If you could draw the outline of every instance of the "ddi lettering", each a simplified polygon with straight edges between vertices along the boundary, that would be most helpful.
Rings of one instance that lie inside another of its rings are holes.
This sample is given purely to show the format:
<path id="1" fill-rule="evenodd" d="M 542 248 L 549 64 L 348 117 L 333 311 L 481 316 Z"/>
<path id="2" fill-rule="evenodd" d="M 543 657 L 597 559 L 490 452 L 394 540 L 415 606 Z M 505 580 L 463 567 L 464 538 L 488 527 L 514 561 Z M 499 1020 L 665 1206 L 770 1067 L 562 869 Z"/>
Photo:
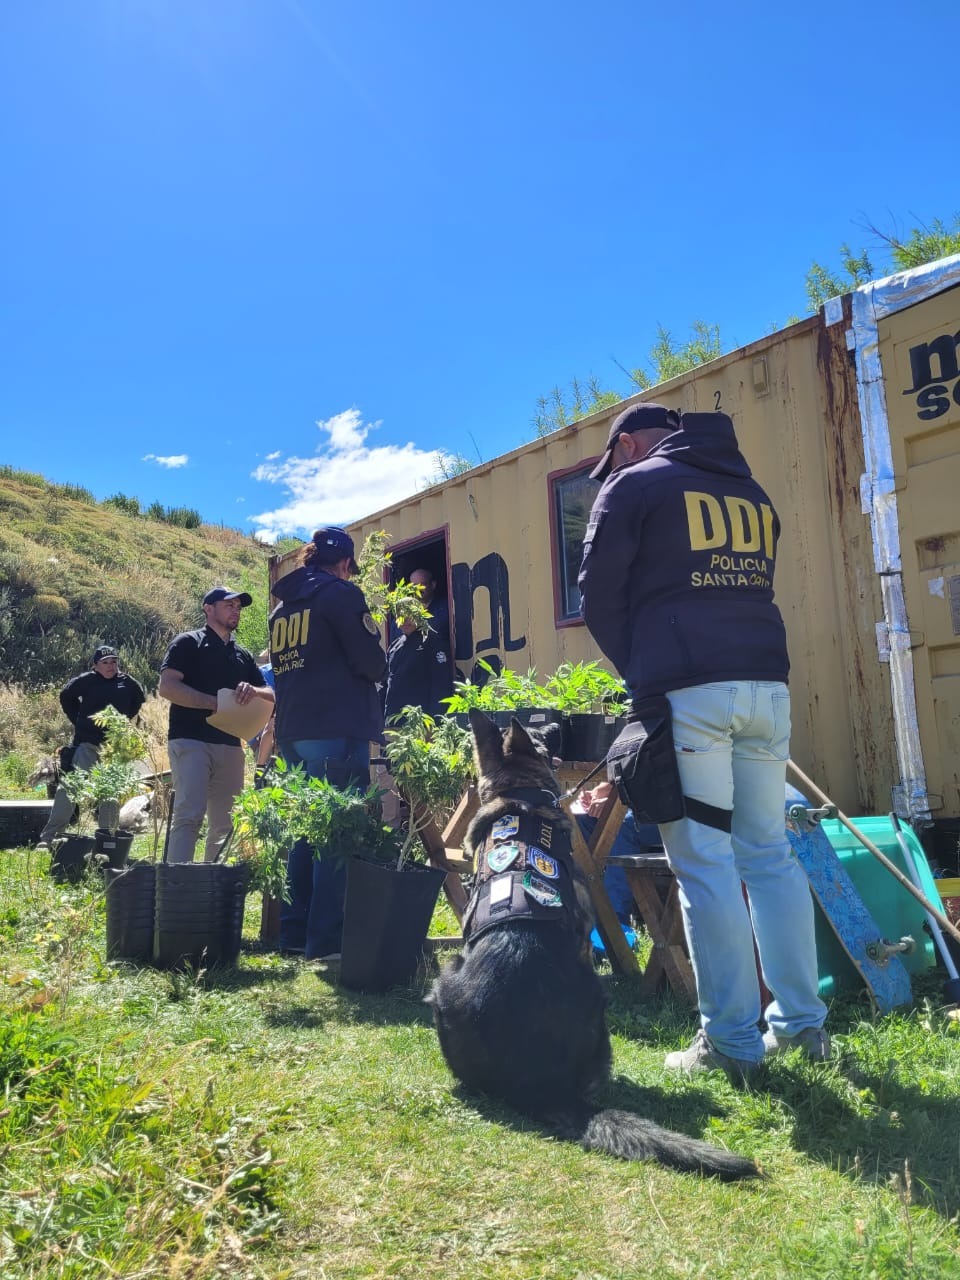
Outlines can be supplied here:
<path id="1" fill-rule="evenodd" d="M 758 552 L 772 561 L 775 555 L 774 509 L 767 503 L 756 504 L 747 499 L 729 495 L 720 499 L 711 494 L 694 491 L 685 491 L 684 495 L 691 550 L 697 551 L 721 548 L 737 553 Z"/>
<path id="2" fill-rule="evenodd" d="M 271 632 L 271 655 L 280 655 L 286 650 L 295 648 L 300 644 L 307 644 L 310 618 L 310 609 L 291 613 L 288 617 L 279 617 L 274 621 Z"/>

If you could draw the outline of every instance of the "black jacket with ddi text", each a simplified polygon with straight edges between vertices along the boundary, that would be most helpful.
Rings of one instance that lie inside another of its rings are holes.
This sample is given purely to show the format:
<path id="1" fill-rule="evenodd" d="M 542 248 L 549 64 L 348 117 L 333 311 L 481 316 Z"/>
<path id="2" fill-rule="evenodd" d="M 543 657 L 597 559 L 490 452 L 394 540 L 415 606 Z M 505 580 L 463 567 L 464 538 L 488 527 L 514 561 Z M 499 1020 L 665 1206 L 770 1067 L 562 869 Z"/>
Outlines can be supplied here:
<path id="1" fill-rule="evenodd" d="M 583 617 L 594 639 L 637 697 L 722 680 L 786 681 L 789 669 L 784 625 L 772 591 L 780 522 L 768 496 L 754 479 L 738 447 L 731 419 L 723 413 L 682 414 L 680 427 L 643 459 L 617 468 L 604 481 L 591 512 L 579 578 Z"/>
<path id="2" fill-rule="evenodd" d="M 316 567 L 301 567 L 282 577 L 271 590 L 280 603 L 270 616 L 270 645 L 276 695 L 276 736 L 277 742 L 345 737 L 370 741 L 379 739 L 383 726 L 376 682 L 383 678 L 387 663 L 377 627 L 370 616 L 362 591 L 355 585 Z"/>

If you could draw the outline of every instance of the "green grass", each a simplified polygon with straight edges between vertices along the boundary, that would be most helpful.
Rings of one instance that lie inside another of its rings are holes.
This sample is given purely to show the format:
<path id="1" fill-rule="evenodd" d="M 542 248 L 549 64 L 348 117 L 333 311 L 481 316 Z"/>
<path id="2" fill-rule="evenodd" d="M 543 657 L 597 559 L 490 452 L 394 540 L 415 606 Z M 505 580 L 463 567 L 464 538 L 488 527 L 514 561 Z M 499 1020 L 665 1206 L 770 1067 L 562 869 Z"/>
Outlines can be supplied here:
<path id="1" fill-rule="evenodd" d="M 6 1279 L 61 1277 L 298 1277 L 556 1278 L 572 1280 L 708 1277 L 724 1280 L 782 1277 L 960 1277 L 960 1098 L 960 1030 L 935 1007 L 941 980 L 926 978 L 913 1011 L 872 1020 L 866 1001 L 848 1000 L 830 1009 L 837 1057 L 825 1068 L 785 1059 L 770 1066 L 764 1088 L 738 1093 L 720 1075 L 686 1081 L 665 1075 L 662 1053 L 687 1041 L 695 1029 L 691 1012 L 670 999 L 641 1001 L 629 979 L 607 978 L 617 1074 L 608 1100 L 755 1157 L 767 1174 L 763 1182 L 731 1186 L 607 1158 L 545 1137 L 528 1120 L 458 1094 L 441 1058 L 419 984 L 378 998 L 338 989 L 331 972 L 260 951 L 255 941 L 260 901 L 248 903 L 247 946 L 236 972 L 180 976 L 104 963 L 103 902 L 94 885 L 61 889 L 46 877 L 44 856 L 15 851 L 0 854 L 0 1271 Z M 434 933 L 454 931 L 439 917 Z"/>

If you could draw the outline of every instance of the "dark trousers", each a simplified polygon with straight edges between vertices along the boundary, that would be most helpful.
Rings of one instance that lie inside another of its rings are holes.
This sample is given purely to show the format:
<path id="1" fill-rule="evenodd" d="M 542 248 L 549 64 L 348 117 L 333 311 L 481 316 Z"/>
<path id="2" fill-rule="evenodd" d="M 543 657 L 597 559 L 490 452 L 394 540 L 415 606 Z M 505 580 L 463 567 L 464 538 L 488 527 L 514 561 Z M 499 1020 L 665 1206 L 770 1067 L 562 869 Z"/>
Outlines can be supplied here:
<path id="1" fill-rule="evenodd" d="M 287 880 L 290 901 L 280 903 L 280 950 L 303 950 L 307 959 L 317 958 L 341 951 L 346 877 L 346 860 L 335 856 L 336 850 L 323 848 L 315 850 L 301 839 L 288 855 Z M 344 765 L 364 790 L 369 785 L 369 742 L 350 738 L 282 741 L 279 745 L 281 755 L 289 765 L 302 764 L 307 776 L 340 781 L 345 775 Z"/>

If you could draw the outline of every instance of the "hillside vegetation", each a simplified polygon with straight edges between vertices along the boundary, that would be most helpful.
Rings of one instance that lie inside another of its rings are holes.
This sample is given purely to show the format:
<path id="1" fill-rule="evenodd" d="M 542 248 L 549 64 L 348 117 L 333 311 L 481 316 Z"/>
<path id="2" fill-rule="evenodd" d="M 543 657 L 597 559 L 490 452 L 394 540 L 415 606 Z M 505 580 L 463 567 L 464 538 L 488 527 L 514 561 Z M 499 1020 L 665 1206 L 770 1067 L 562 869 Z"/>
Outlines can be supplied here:
<path id="1" fill-rule="evenodd" d="M 54 694 L 68 678 L 88 668 L 95 645 L 106 642 L 119 646 L 125 667 L 151 691 L 156 687 L 161 658 L 172 635 L 202 623 L 201 596 L 218 582 L 251 593 L 255 603 L 243 612 L 239 639 L 256 653 L 266 644 L 269 548 L 236 530 L 201 524 L 196 529 L 122 511 L 113 502 L 96 503 L 88 492 L 76 486 L 55 484 L 36 474 L 0 467 L 0 661 L 6 689 L 0 689 L 0 708 L 17 706 L 16 714 L 0 715 L 0 755 L 13 749 L 15 731 L 22 748 L 26 719 L 35 722 L 38 749 L 62 740 L 65 725 Z"/>

